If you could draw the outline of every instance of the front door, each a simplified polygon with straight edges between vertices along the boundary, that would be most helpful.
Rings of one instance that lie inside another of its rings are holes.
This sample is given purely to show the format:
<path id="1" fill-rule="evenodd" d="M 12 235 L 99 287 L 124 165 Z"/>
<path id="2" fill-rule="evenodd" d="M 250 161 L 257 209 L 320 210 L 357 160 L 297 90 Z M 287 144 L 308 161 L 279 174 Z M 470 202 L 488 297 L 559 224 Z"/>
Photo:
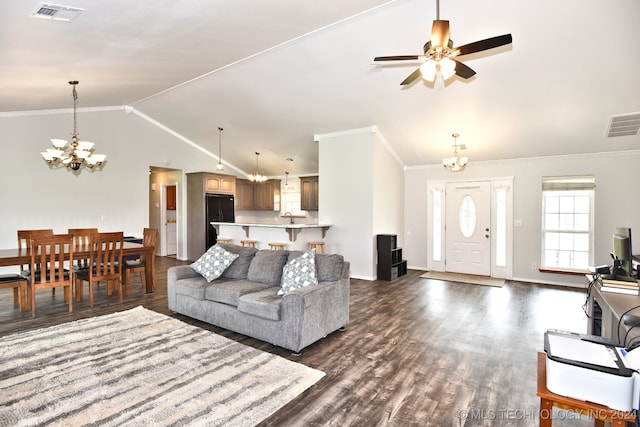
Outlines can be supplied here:
<path id="1" fill-rule="evenodd" d="M 445 234 L 446 258 L 445 271 L 450 272 L 491 276 L 491 236 L 490 232 L 491 216 L 490 210 L 491 204 L 491 183 L 487 181 L 474 182 L 447 183 L 445 208 L 446 224 Z"/>

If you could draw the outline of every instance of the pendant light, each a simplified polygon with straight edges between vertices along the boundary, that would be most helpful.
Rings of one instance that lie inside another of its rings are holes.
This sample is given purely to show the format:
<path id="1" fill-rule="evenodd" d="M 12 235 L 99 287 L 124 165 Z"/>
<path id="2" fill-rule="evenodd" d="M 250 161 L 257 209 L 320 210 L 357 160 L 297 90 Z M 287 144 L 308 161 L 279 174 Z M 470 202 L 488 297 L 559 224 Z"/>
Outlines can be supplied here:
<path id="1" fill-rule="evenodd" d="M 223 129 L 224 128 L 218 127 L 219 133 L 219 154 L 218 156 L 219 160 L 217 165 L 216 166 L 216 170 L 219 171 L 224 171 L 224 167 L 221 160 L 221 137 Z"/>

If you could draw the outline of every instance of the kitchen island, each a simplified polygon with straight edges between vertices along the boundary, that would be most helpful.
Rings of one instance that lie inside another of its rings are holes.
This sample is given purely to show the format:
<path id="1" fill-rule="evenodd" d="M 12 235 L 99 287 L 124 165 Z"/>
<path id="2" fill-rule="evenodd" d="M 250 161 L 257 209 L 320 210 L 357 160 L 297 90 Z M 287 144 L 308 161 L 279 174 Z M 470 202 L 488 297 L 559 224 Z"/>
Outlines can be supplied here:
<path id="1" fill-rule="evenodd" d="M 306 249 L 306 242 L 311 241 L 315 241 L 324 239 L 326 232 L 332 226 L 327 224 L 290 224 L 276 223 L 272 224 L 260 223 L 242 223 L 210 222 L 215 228 L 218 236 L 222 236 L 237 239 L 237 245 L 240 239 L 248 238 L 254 239 L 266 244 L 272 242 L 282 241 L 287 236 L 291 246 L 289 249 Z M 305 237 L 305 242 L 297 241 L 298 235 L 302 232 Z"/>

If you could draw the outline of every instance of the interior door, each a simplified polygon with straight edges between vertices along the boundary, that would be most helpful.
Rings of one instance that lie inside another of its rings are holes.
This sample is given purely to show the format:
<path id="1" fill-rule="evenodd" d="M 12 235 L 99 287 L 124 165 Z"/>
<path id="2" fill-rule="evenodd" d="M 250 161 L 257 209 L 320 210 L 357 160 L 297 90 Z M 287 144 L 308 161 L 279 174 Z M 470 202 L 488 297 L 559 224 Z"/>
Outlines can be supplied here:
<path id="1" fill-rule="evenodd" d="M 451 272 L 491 276 L 491 236 L 490 232 L 491 206 L 491 182 L 481 181 L 479 182 L 447 183 L 445 208 L 446 224 L 445 234 L 446 242 L 446 257 L 445 270 Z"/>

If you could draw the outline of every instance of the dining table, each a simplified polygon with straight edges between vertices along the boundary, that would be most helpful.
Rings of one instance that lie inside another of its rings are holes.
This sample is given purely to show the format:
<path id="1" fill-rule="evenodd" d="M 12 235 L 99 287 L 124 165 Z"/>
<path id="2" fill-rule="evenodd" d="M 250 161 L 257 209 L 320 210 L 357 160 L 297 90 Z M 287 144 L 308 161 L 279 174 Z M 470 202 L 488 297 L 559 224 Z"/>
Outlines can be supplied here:
<path id="1" fill-rule="evenodd" d="M 152 262 L 145 262 L 145 294 L 152 294 L 155 286 L 153 270 L 154 268 L 153 251 L 153 247 L 137 243 L 125 241 L 123 244 L 123 257 L 134 256 L 139 256 L 143 255 L 146 259 Z M 31 260 L 30 248 L 10 248 L 8 249 L 0 249 L 0 267 L 5 267 L 25 265 L 30 264 Z M 73 258 L 76 259 L 89 258 L 90 252 L 87 245 L 74 246 Z M 125 289 L 129 289 L 129 284 L 124 282 Z"/>

